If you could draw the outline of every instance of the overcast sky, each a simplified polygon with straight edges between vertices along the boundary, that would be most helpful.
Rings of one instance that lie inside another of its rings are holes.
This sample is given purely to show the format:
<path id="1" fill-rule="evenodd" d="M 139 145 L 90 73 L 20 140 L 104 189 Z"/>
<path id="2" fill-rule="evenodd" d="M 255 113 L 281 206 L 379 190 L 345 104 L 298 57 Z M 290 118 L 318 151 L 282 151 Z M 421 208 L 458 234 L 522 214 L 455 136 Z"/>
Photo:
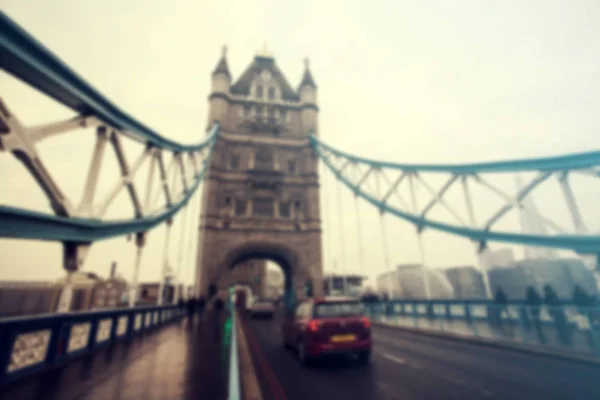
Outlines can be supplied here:
<path id="1" fill-rule="evenodd" d="M 467 162 L 548 155 L 600 149 L 599 125 L 600 3 L 596 1 L 411 1 L 215 1 L 106 0 L 99 2 L 71 0 L 38 1 L 3 0 L 4 11 L 120 107 L 173 140 L 190 143 L 200 140 L 205 126 L 210 77 L 224 43 L 228 46 L 229 64 L 235 80 L 265 42 L 293 87 L 299 83 L 303 68 L 303 57 L 310 56 L 312 73 L 319 87 L 320 137 L 329 144 L 366 157 L 403 162 Z M 325 175 L 324 225 L 325 268 L 330 271 L 336 259 L 338 268 L 373 276 L 385 266 L 378 212 L 361 203 L 363 246 L 368 262 L 361 266 L 357 258 L 358 240 L 353 196 L 347 190 L 342 197 L 344 213 L 341 236 L 334 178 Z M 0 280 L 44 280 L 62 277 L 60 245 L 0 240 Z M 83 131 L 75 135 L 60 136 L 40 145 L 40 153 L 66 194 L 79 199 L 93 144 L 93 131 Z M 2 72 L 0 76 L 1 96 L 25 124 L 32 125 L 67 118 L 74 115 Z M 0 181 L 0 202 L 49 212 L 48 204 L 22 167 L 8 154 L 0 154 L 0 168 L 5 178 Z M 436 267 L 475 263 L 473 248 L 468 241 L 428 232 L 424 236 L 427 264 Z M 84 269 L 107 275 L 111 261 L 118 261 L 120 274 L 131 277 L 134 248 L 122 238 L 95 244 Z M 414 229 L 402 221 L 385 217 L 391 264 L 420 261 Z M 600 182 L 582 181 L 574 183 L 589 228 L 600 232 Z M 142 280 L 157 280 L 161 264 L 164 227 L 151 233 L 141 272 Z M 541 212 L 570 227 L 567 212 L 557 190 L 549 188 L 535 199 Z M 112 218 L 131 214 L 125 197 L 110 211 Z M 484 193 L 478 197 L 478 207 L 491 207 Z M 498 178 L 501 182 L 514 190 L 514 177 Z M 173 244 L 171 251 L 172 264 L 176 264 L 179 247 Z M 515 229 L 516 220 L 505 222 L 506 229 Z M 178 219 L 173 232 L 180 237 Z M 139 146 L 131 145 L 131 153 L 139 152 Z M 342 236 L 347 250 L 340 252 Z"/>

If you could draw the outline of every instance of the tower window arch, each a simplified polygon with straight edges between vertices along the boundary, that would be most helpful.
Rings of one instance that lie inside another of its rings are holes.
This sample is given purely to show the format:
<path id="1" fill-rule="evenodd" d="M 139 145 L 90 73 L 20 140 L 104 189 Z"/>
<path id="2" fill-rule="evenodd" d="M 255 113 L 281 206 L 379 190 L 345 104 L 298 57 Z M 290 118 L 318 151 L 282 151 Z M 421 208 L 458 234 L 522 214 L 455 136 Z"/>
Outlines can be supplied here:
<path id="1" fill-rule="evenodd" d="M 242 199 L 236 199 L 234 209 L 235 207 L 235 215 L 238 216 L 245 216 L 247 212 L 246 209 L 247 209 L 247 205 L 246 200 Z"/>
<path id="2" fill-rule="evenodd" d="M 271 100 L 275 100 L 276 96 L 276 92 L 275 87 L 269 87 L 268 90 L 268 99 Z"/>
<path id="3" fill-rule="evenodd" d="M 236 171 L 234 170 L 238 170 L 240 167 L 240 155 L 238 154 L 232 154 L 230 160 L 230 169 Z"/>
<path id="4" fill-rule="evenodd" d="M 292 159 L 291 159 L 289 160 L 288 161 L 288 171 L 290 175 L 296 175 L 297 171 L 297 169 L 296 160 Z"/>
<path id="5" fill-rule="evenodd" d="M 272 198 L 264 197 L 255 197 L 252 202 L 252 213 L 254 216 L 265 217 L 272 217 L 274 213 L 274 201 Z"/>
<path id="6" fill-rule="evenodd" d="M 271 149 L 267 147 L 261 147 L 256 150 L 255 156 L 255 162 L 254 164 L 256 169 L 269 170 L 273 169 L 273 164 L 274 160 L 273 153 Z"/>
<path id="7" fill-rule="evenodd" d="M 256 90 L 256 97 L 262 99 L 264 94 L 263 92 L 264 90 L 262 85 L 257 85 Z"/>

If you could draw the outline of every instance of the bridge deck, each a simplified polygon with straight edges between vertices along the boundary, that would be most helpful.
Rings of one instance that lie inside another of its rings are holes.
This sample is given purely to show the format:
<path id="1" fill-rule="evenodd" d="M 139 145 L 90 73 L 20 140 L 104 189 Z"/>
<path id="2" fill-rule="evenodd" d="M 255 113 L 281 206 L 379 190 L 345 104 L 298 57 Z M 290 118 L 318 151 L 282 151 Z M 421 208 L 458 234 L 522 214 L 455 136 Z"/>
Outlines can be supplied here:
<path id="1" fill-rule="evenodd" d="M 356 400 L 412 400 L 515 399 L 587 399 L 598 398 L 600 369 L 594 366 L 552 358 L 424 336 L 383 327 L 373 327 L 374 348 L 371 366 L 362 366 L 340 359 L 324 360 L 311 368 L 304 368 L 299 365 L 293 352 L 281 347 L 280 321 L 246 320 L 244 324 L 248 342 L 253 356 L 265 400 L 328 400 L 333 399 Z"/>
<path id="2" fill-rule="evenodd" d="M 140 337 L 129 343 L 122 342 L 79 359 L 58 369 L 20 381 L 14 385 L 0 389 L 0 399 L 41 400 L 67 400 L 84 399 L 95 400 L 116 399 L 120 400 L 181 399 L 201 399 L 220 400 L 226 398 L 226 390 L 227 346 L 222 343 L 222 320 L 217 333 L 210 315 L 206 315 L 191 326 L 186 319 L 178 323 Z"/>

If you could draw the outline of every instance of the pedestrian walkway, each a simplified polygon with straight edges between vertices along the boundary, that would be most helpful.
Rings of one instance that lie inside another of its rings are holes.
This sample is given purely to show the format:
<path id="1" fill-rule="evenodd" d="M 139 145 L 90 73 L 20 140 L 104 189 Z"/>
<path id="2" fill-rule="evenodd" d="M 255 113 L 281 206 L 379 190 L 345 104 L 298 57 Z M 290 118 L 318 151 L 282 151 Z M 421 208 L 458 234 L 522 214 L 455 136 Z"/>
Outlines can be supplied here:
<path id="1" fill-rule="evenodd" d="M 107 399 L 124 400 L 156 400 L 199 399 L 222 400 L 226 399 L 226 382 L 229 347 L 223 339 L 223 318 L 219 324 L 219 332 L 215 332 L 212 316 L 206 315 L 191 326 L 185 318 L 180 322 L 140 337 L 130 342 L 122 342 L 83 357 L 55 370 L 17 382 L 13 385 L 0 389 L 0 399 L 41 400 L 103 400 Z"/>

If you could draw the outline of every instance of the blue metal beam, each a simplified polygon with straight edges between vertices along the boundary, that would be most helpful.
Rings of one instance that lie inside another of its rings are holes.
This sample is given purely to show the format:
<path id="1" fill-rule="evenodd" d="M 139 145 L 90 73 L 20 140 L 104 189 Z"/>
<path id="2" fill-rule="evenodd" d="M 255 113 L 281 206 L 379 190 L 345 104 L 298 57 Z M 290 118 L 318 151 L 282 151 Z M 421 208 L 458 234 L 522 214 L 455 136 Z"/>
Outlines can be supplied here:
<path id="1" fill-rule="evenodd" d="M 310 140 L 313 146 L 318 146 L 326 150 L 339 157 L 343 157 L 352 162 L 357 162 L 365 164 L 375 168 L 384 168 L 397 169 L 412 172 L 439 172 L 457 174 L 500 173 L 523 171 L 561 171 L 591 168 L 595 166 L 600 166 L 600 151 L 596 151 L 550 157 L 525 159 L 463 164 L 406 164 L 378 161 L 353 155 L 334 148 L 321 141 L 312 134 Z"/>
<path id="2" fill-rule="evenodd" d="M 335 167 L 324 153 L 321 142 L 311 134 L 310 138 L 314 149 L 325 164 L 334 174 L 340 180 L 354 193 L 367 201 L 379 209 L 410 222 L 418 227 L 429 228 L 455 235 L 465 237 L 478 242 L 493 241 L 533 246 L 557 248 L 572 250 L 584 254 L 596 254 L 600 248 L 600 235 L 566 235 L 546 236 L 505 232 L 494 232 L 473 228 L 452 225 L 427 219 L 398 209 L 390 206 L 381 201 L 377 198 L 365 192 L 347 178 Z M 337 153 L 327 146 L 326 151 Z M 443 168 L 439 171 L 448 172 L 453 172 Z"/>
<path id="3" fill-rule="evenodd" d="M 0 67 L 13 75 L 52 97 L 66 106 L 84 115 L 94 115 L 106 123 L 119 130 L 138 141 L 176 152 L 193 151 L 200 149 L 203 144 L 185 145 L 173 141 L 166 138 L 139 122 L 116 106 L 85 81 L 39 42 L 13 21 L 4 13 L 0 11 Z"/>
<path id="4" fill-rule="evenodd" d="M 210 151 L 202 169 L 195 178 L 192 186 L 185 192 L 185 196 L 179 202 L 156 214 L 136 219 L 127 220 L 105 221 L 89 219 L 56 216 L 44 213 L 6 206 L 0 206 L 0 237 L 83 243 L 87 243 L 133 233 L 144 232 L 169 219 L 185 206 L 198 188 L 208 168 L 213 146 L 217 139 L 217 133 L 218 125 L 216 125 L 211 136 L 204 142 L 203 146 L 209 145 Z"/>

